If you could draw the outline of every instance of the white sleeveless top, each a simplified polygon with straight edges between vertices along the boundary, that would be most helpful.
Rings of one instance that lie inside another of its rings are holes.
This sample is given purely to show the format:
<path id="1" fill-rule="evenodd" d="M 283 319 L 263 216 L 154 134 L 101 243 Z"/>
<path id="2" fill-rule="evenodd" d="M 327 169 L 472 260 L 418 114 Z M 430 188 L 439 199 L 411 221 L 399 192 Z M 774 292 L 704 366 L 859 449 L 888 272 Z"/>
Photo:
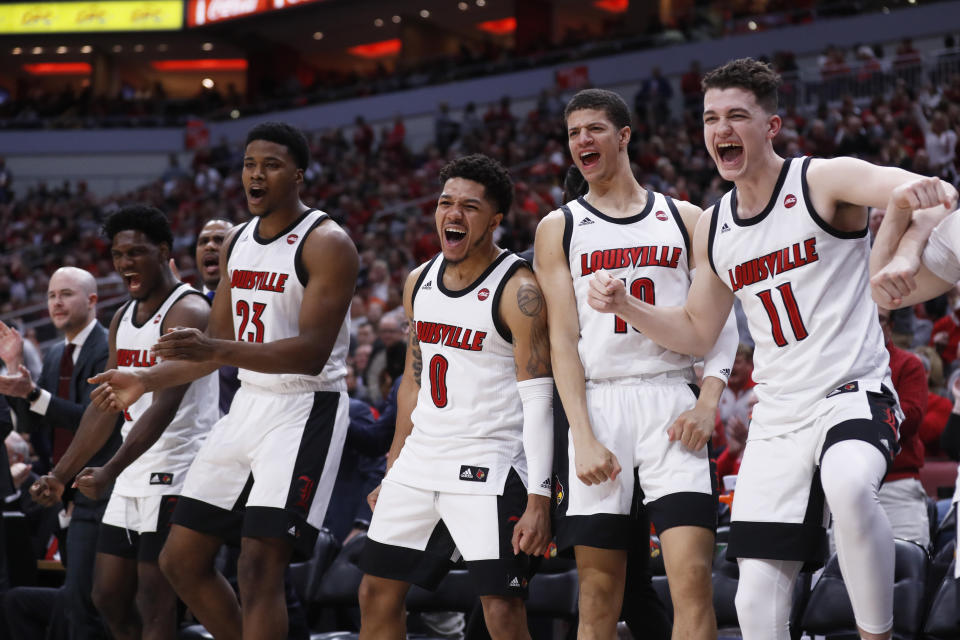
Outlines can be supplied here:
<path id="1" fill-rule="evenodd" d="M 157 441 L 117 477 L 113 492 L 119 495 L 134 497 L 178 493 L 187 471 L 209 430 L 219 417 L 217 372 L 191 382 L 183 397 L 175 415 Z M 166 315 L 176 302 L 189 295 L 202 295 L 189 285 L 181 283 L 175 288 L 152 316 L 140 326 L 135 323 L 138 301 L 130 301 L 123 310 L 116 335 L 117 368 L 121 371 L 153 366 L 157 363 L 149 351 L 157 342 L 163 329 Z M 124 412 L 124 421 L 121 431 L 124 440 L 136 423 L 153 403 L 153 392 L 144 394 Z"/>
<path id="2" fill-rule="evenodd" d="M 328 218 L 326 213 L 313 209 L 304 214 L 274 238 L 262 238 L 258 232 L 260 219 L 245 223 L 228 249 L 227 273 L 231 284 L 231 299 L 235 339 L 242 341 L 268 343 L 299 335 L 299 315 L 308 274 L 302 263 L 303 243 L 310 232 Z M 349 314 L 346 314 L 329 358 L 319 375 L 261 373 L 240 368 L 238 376 L 241 382 L 277 393 L 296 393 L 322 391 L 346 391 L 346 361 L 349 345 Z"/>
<path id="3" fill-rule="evenodd" d="M 516 270 L 527 265 L 522 259 L 504 250 L 474 283 L 462 290 L 450 291 L 443 284 L 443 274 L 447 265 L 441 254 L 437 256 L 422 270 L 413 292 L 413 317 L 423 361 L 420 390 L 412 417 L 413 429 L 387 476 L 392 481 L 428 490 L 470 494 L 501 494 L 511 467 L 515 468 L 526 485 L 526 467 L 522 439 L 523 412 L 518 390 L 511 335 L 497 312 L 504 285 Z"/>
<path id="4" fill-rule="evenodd" d="M 624 281 L 628 293 L 649 303 L 662 306 L 683 306 L 691 282 L 689 264 L 689 236 L 674 202 L 666 196 L 648 190 L 645 208 L 636 214 L 625 218 L 610 217 L 599 211 L 581 197 L 561 207 L 565 220 L 564 248 L 568 261 L 576 298 L 580 330 L 578 348 L 587 381 L 617 378 L 648 377 L 672 372 L 694 383 L 693 357 L 665 349 L 616 316 L 594 310 L 587 302 L 592 273 L 603 268 L 612 276 Z"/>
<path id="5" fill-rule="evenodd" d="M 759 402 L 754 409 L 749 438 L 761 438 L 784 434 L 808 424 L 812 405 L 846 383 L 856 381 L 869 390 L 879 392 L 881 383 L 889 375 L 888 356 L 870 291 L 868 263 L 870 250 L 867 228 L 850 233 L 831 228 L 813 208 L 806 179 L 810 158 L 785 160 L 770 202 L 758 216 L 742 220 L 736 213 L 736 188 L 729 192 L 713 207 L 709 242 L 710 266 L 741 301 L 755 344 L 753 377 Z"/>

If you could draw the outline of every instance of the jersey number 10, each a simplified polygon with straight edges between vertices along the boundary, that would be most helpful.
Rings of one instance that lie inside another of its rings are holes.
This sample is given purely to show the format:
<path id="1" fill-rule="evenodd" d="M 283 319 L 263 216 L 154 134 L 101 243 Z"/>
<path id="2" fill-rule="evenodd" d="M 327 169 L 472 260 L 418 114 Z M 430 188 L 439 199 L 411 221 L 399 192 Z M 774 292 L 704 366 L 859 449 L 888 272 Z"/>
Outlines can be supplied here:
<path id="1" fill-rule="evenodd" d="M 655 304 L 654 282 L 649 278 L 639 278 L 630 283 L 629 288 L 629 294 L 651 305 Z M 627 332 L 627 325 L 626 321 L 615 315 L 615 324 L 614 331 L 618 334 L 623 334 Z M 626 286 L 626 279 L 621 279 L 624 283 Z M 639 332 L 635 327 L 633 330 Z"/>

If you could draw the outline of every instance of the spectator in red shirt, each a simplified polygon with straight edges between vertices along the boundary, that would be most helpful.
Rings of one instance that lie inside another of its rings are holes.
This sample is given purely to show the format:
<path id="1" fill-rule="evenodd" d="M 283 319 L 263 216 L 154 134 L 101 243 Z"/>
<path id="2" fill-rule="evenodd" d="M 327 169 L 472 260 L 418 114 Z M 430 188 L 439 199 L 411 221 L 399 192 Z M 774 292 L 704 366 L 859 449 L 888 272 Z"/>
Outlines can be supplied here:
<path id="1" fill-rule="evenodd" d="M 950 294 L 953 310 L 935 322 L 932 331 L 930 344 L 936 348 L 943 362 L 945 368 L 950 368 L 957 356 L 957 350 L 960 343 L 960 311 L 957 304 L 957 288 Z"/>
<path id="2" fill-rule="evenodd" d="M 926 493 L 919 479 L 919 470 L 924 464 L 924 447 L 919 437 L 918 430 L 927 406 L 927 376 L 920 359 L 913 354 L 895 346 L 892 341 L 892 328 L 889 311 L 879 308 L 878 314 L 890 360 L 892 380 L 905 416 L 900 426 L 900 451 L 884 481 L 879 493 L 880 502 L 888 516 L 895 537 L 910 540 L 927 547 L 930 541 L 930 528 L 927 512 Z"/>
<path id="3" fill-rule="evenodd" d="M 952 410 L 953 403 L 943 395 L 943 366 L 939 356 L 934 348 L 928 345 L 914 349 L 927 371 L 928 385 L 928 392 L 927 409 L 923 417 L 918 433 L 925 450 L 925 458 L 929 458 L 943 455 L 940 444 L 941 436 Z"/>

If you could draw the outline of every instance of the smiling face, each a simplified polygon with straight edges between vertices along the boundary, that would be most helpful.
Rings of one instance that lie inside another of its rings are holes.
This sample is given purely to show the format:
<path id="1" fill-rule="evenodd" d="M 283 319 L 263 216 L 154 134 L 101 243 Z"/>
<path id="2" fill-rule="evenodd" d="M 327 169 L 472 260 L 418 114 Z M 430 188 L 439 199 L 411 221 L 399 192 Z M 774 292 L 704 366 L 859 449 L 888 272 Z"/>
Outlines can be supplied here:
<path id="1" fill-rule="evenodd" d="M 604 111 L 600 109 L 579 109 L 569 114 L 567 121 L 569 149 L 574 162 L 585 178 L 589 182 L 613 176 L 619 168 L 619 156 L 629 142 L 630 132 L 629 126 L 618 130 Z"/>
<path id="2" fill-rule="evenodd" d="M 60 269 L 51 276 L 48 286 L 48 309 L 52 322 L 56 328 L 70 336 L 82 330 L 92 319 L 97 298 L 96 294 L 90 291 L 88 282 L 78 277 L 68 269 Z"/>
<path id="3" fill-rule="evenodd" d="M 438 201 L 435 217 L 444 258 L 448 263 L 457 264 L 469 257 L 476 249 L 492 242 L 492 233 L 503 217 L 502 213 L 496 211 L 494 203 L 487 199 L 484 185 L 469 179 L 456 177 L 448 179 L 444 184 L 443 191 Z"/>
<path id="4" fill-rule="evenodd" d="M 285 207 L 295 207 L 297 202 L 299 187 L 303 180 L 303 170 L 298 168 L 295 160 L 285 145 L 258 139 L 250 142 L 246 147 L 242 174 L 242 180 L 251 216 L 264 217 L 276 210 Z"/>
<path id="5" fill-rule="evenodd" d="M 767 153 L 773 152 L 771 142 L 780 130 L 781 121 L 779 116 L 766 112 L 757 102 L 756 97 L 752 92 L 739 88 L 710 88 L 704 94 L 704 141 L 708 152 L 716 164 L 721 177 L 730 182 L 743 177 L 749 169 L 751 162 L 760 163 Z"/>
<path id="6" fill-rule="evenodd" d="M 197 239 L 196 253 L 195 257 L 197 266 L 204 284 L 210 290 L 216 289 L 220 279 L 220 253 L 223 242 L 232 225 L 227 220 L 210 220 L 202 229 Z"/>
<path id="7" fill-rule="evenodd" d="M 122 279 L 131 297 L 136 300 L 146 299 L 162 283 L 163 273 L 169 258 L 169 249 L 165 243 L 155 244 L 141 231 L 134 230 L 119 231 L 114 237 L 111 248 L 114 267 Z"/>

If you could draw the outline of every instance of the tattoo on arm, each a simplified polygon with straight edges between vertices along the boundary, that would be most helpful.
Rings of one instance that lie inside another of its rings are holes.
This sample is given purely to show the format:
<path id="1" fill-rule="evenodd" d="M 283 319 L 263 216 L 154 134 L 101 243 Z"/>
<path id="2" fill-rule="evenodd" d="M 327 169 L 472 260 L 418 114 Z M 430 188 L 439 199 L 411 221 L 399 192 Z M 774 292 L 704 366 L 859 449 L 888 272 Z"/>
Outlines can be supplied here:
<path id="1" fill-rule="evenodd" d="M 545 304 L 541 291 L 536 285 L 524 284 L 518 289 L 517 298 L 518 306 L 522 313 L 532 319 L 530 327 L 530 352 L 528 361 L 525 366 L 528 374 L 532 377 L 542 377 L 551 375 L 551 367 L 548 330 L 545 313 Z"/>
<path id="2" fill-rule="evenodd" d="M 422 360 L 422 353 L 419 345 L 419 341 L 416 333 L 415 328 L 411 327 L 410 334 L 410 339 L 411 351 L 413 358 L 412 368 L 414 373 L 414 380 L 419 388 L 421 385 L 421 378 L 423 365 Z"/>

